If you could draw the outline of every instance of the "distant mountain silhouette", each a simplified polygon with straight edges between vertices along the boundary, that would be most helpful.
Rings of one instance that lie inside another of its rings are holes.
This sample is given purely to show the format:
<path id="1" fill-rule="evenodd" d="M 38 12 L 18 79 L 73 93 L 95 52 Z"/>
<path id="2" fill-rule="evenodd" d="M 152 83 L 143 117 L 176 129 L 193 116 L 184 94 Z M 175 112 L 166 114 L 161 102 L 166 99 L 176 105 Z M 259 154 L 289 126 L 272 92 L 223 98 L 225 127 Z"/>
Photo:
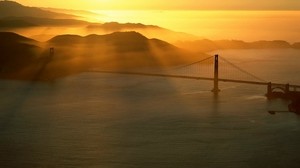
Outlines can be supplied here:
<path id="1" fill-rule="evenodd" d="M 109 59 L 114 60 L 110 63 L 117 62 L 123 62 L 122 66 L 129 67 L 157 66 L 172 65 L 186 63 L 195 58 L 192 54 L 178 48 L 166 42 L 156 39 L 149 39 L 139 33 L 135 32 L 114 32 L 114 33 L 103 35 L 89 35 L 84 37 L 76 35 L 63 35 L 57 36 L 48 41 L 49 44 L 57 48 L 67 48 L 76 52 L 76 50 L 82 50 L 79 48 L 86 48 L 85 52 L 81 54 L 87 56 L 92 56 L 104 54 L 109 55 Z M 160 61 L 164 59 L 164 65 L 159 65 L 161 64 L 156 61 Z M 74 54 L 70 51 L 70 55 Z M 127 63 L 124 63 L 126 59 Z"/>
<path id="2" fill-rule="evenodd" d="M 300 42 L 297 42 L 293 44 L 292 47 L 298 49 L 300 49 Z"/>
<path id="3" fill-rule="evenodd" d="M 250 48 L 259 48 L 257 49 L 262 48 L 290 48 L 292 47 L 291 44 L 288 43 L 288 42 L 280 40 L 276 40 L 272 41 L 258 41 L 250 43 L 249 44 Z"/>
<path id="4" fill-rule="evenodd" d="M 16 2 L 12 1 L 0 1 L 0 18 L 11 17 L 35 17 L 54 18 L 75 18 L 75 16 L 73 15 L 64 14 L 60 13 L 53 12 L 34 7 L 30 7 L 24 6 Z"/>
<path id="5" fill-rule="evenodd" d="M 113 32 L 117 31 L 121 31 L 133 29 L 164 29 L 157 26 L 151 25 L 146 25 L 139 23 L 124 23 L 112 22 L 109 22 L 101 24 L 96 24 L 88 25 L 87 28 L 90 29 L 103 29 L 105 31 L 113 31 Z"/>
<path id="6" fill-rule="evenodd" d="M 76 15 L 76 17 L 81 18 L 85 18 L 85 17 L 89 18 L 91 17 L 95 18 L 100 16 L 98 15 L 102 16 L 101 15 L 90 11 L 80 10 L 67 9 L 55 8 L 39 8 L 41 9 L 57 13 L 62 13 L 70 15 Z"/>
<path id="7" fill-rule="evenodd" d="M 246 42 L 239 40 L 214 40 L 216 41 L 210 40 L 205 39 L 203 40 L 190 41 L 180 42 L 176 43 L 177 46 L 194 51 L 206 52 L 215 50 L 224 49 L 266 49 L 293 48 L 297 48 L 297 43 L 296 43 L 292 45 L 285 41 L 280 40 L 268 41 L 264 41 Z"/>
<path id="8" fill-rule="evenodd" d="M 177 32 L 156 26 L 152 25 L 146 25 L 139 23 L 123 23 L 111 22 L 100 24 L 83 21 L 77 19 L 85 19 L 85 17 L 94 17 L 98 16 L 94 13 L 85 11 L 81 11 L 61 9 L 42 8 L 32 7 L 25 6 L 13 1 L 0 1 L 0 30 L 5 31 L 9 31 L 11 30 L 18 31 L 14 28 L 24 28 L 18 32 L 21 33 L 26 27 L 26 32 L 31 32 L 27 29 L 38 27 L 55 27 L 55 31 L 45 32 L 42 34 L 32 34 L 31 36 L 43 41 L 50 37 L 58 35 L 53 32 L 68 33 L 65 29 L 60 32 L 57 27 L 66 27 L 81 26 L 85 29 L 86 33 L 84 34 L 105 34 L 112 33 L 118 31 L 135 31 L 140 33 L 144 35 L 148 38 L 157 38 L 162 39 L 169 42 L 173 42 L 185 40 L 195 40 L 200 38 L 190 34 L 179 32 Z"/>
<path id="9" fill-rule="evenodd" d="M 46 18 L 28 17 L 8 17 L 0 19 L 0 28 L 19 28 L 34 27 L 41 26 L 39 27 L 46 26 L 84 26 L 88 24 L 88 22 L 79 20 L 71 19 L 56 19 Z"/>
<path id="10" fill-rule="evenodd" d="M 9 32 L 0 32 L 0 52 L 2 53 L 0 57 L 0 78 L 35 80 L 50 80 L 69 75 L 87 71 L 94 68 L 126 70 L 133 68 L 140 68 L 151 67 L 156 68 L 175 65 L 179 65 L 192 62 L 207 56 L 203 54 L 196 56 L 190 53 L 180 49 L 166 42 L 156 39 L 149 39 L 137 32 L 117 32 L 105 35 L 96 35 L 94 34 L 82 37 L 77 35 L 61 35 L 53 38 L 45 43 L 41 43 L 31 39 Z M 54 47 L 54 56 L 49 53 L 50 47 Z"/>
<path id="11" fill-rule="evenodd" d="M 93 46 L 98 45 L 112 46 L 119 52 L 131 52 L 144 51 L 148 49 L 148 39 L 144 36 L 138 33 L 134 32 L 113 32 L 115 33 L 104 35 L 90 35 L 83 37 L 76 35 L 65 35 L 57 36 L 48 41 L 50 43 L 54 45 L 63 46 L 69 45 L 67 46 L 69 46 L 81 44 L 84 45 L 89 45 Z"/>
<path id="12" fill-rule="evenodd" d="M 106 22 L 108 23 L 98 24 L 91 24 L 86 27 L 88 31 L 93 33 L 97 33 L 97 34 L 102 32 L 106 33 L 110 33 L 118 31 L 135 31 L 140 33 L 148 37 L 149 38 L 157 38 L 162 39 L 169 42 L 174 42 L 184 40 L 194 40 L 199 39 L 199 37 L 187 33 L 177 32 L 157 26 L 153 25 L 146 25 L 139 23 L 126 23 L 110 22 Z"/>
<path id="13" fill-rule="evenodd" d="M 0 28 L 24 28 L 37 26 L 37 25 L 26 21 L 22 19 L 14 18 L 16 19 L 0 19 Z"/>

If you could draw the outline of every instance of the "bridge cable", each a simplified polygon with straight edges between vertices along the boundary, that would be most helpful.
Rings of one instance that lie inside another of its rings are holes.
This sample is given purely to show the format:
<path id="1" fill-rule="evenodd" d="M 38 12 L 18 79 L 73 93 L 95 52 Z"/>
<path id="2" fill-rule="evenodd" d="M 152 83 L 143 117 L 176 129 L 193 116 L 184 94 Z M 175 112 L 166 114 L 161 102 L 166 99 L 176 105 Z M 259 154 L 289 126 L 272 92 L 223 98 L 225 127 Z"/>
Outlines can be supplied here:
<path id="1" fill-rule="evenodd" d="M 193 66 L 192 65 L 200 63 L 210 59 L 214 57 L 215 56 L 211 56 L 211 57 L 206 58 L 202 60 L 198 61 L 188 64 L 184 65 L 174 68 L 174 70 L 181 69 L 189 66 Z"/>
<path id="2" fill-rule="evenodd" d="M 249 75 L 254 78 L 260 81 L 266 82 L 266 81 L 248 72 L 242 69 L 236 65 L 230 62 L 224 58 L 223 57 L 219 57 L 219 58 L 232 66 L 242 72 L 248 75 Z"/>

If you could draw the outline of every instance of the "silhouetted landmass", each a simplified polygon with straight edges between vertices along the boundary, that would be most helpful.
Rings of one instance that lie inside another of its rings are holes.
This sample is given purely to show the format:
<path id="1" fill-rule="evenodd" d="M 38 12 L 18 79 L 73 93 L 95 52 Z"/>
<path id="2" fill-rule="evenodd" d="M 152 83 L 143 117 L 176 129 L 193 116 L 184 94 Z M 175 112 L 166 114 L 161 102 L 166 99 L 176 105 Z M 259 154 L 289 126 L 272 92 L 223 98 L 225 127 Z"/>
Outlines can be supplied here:
<path id="1" fill-rule="evenodd" d="M 71 15 L 76 15 L 76 18 L 85 18 L 85 17 L 89 18 L 91 17 L 96 18 L 102 15 L 100 14 L 89 11 L 81 10 L 66 9 L 52 8 L 47 7 L 49 8 L 39 8 L 41 9 L 57 13 L 61 13 Z"/>
<path id="2" fill-rule="evenodd" d="M 81 35 L 90 34 L 105 34 L 112 33 L 118 31 L 135 31 L 140 33 L 144 35 L 149 38 L 159 38 L 172 43 L 181 40 L 195 40 L 200 38 L 190 34 L 180 32 L 176 32 L 171 30 L 152 25 L 146 25 L 139 23 L 124 23 L 110 22 L 101 24 L 86 22 L 87 21 L 78 20 L 78 18 L 83 19 L 91 16 L 95 18 L 96 14 L 90 12 L 82 11 L 59 9 L 53 9 L 45 10 L 45 8 L 41 8 L 24 6 L 20 4 L 13 1 L 0 1 L 0 30 L 5 31 L 9 31 L 19 29 L 18 33 L 29 32 L 33 32 L 29 29 L 39 27 L 56 27 L 55 31 L 51 30 L 42 34 L 34 34 L 30 35 L 44 41 L 49 37 L 53 37 L 57 35 L 56 32 L 61 32 L 57 28 L 60 26 L 68 28 L 75 26 L 80 26 L 84 29 Z M 60 30 L 65 32 L 63 33 L 69 33 L 62 29 Z M 77 16 L 76 14 L 81 15 Z"/>
<path id="3" fill-rule="evenodd" d="M 77 16 L 68 14 L 60 13 L 53 12 L 41 9 L 42 8 L 24 6 L 16 2 L 12 1 L 0 1 L 0 28 L 27 28 L 41 26 L 39 27 L 46 26 L 81 26 L 85 27 L 87 25 L 91 24 L 91 23 L 84 21 L 80 20 L 76 20 Z"/>
<path id="4" fill-rule="evenodd" d="M 110 22 L 106 22 L 108 23 L 98 24 L 91 24 L 86 27 L 88 32 L 93 32 L 98 34 L 102 32 L 106 33 L 110 33 L 118 31 L 135 31 L 140 33 L 148 37 L 149 38 L 155 38 L 164 39 L 165 41 L 172 42 L 176 42 L 182 40 L 194 40 L 199 39 L 199 37 L 187 33 L 177 32 L 157 26 L 153 25 L 146 25 L 139 23 L 126 23 Z"/>
<path id="5" fill-rule="evenodd" d="M 244 42 L 239 40 L 219 40 L 214 42 L 217 44 L 215 45 L 219 47 L 217 48 L 226 49 L 228 48 L 233 49 L 245 49 L 249 47 L 247 44 L 247 43 Z"/>
<path id="6" fill-rule="evenodd" d="M 146 25 L 139 23 L 124 23 L 112 22 L 108 22 L 106 23 L 100 24 L 96 24 L 88 25 L 87 28 L 90 29 L 101 29 L 105 31 L 121 31 L 133 29 L 164 29 L 157 26 L 151 25 Z"/>
<path id="7" fill-rule="evenodd" d="M 38 42 L 34 40 L 17 34 L 12 32 L 0 32 L 0 44 L 2 45 L 6 44 L 23 43 L 36 43 Z"/>
<path id="8" fill-rule="evenodd" d="M 24 28 L 37 26 L 37 25 L 26 21 L 21 19 L 17 19 L 17 18 L 15 19 L 0 19 L 0 28 Z"/>
<path id="9" fill-rule="evenodd" d="M 298 43 L 294 43 L 292 46 L 293 48 L 300 49 L 300 42 L 296 42 Z"/>
<path id="10" fill-rule="evenodd" d="M 264 41 L 246 42 L 239 40 L 218 40 L 214 41 L 212 40 L 204 39 L 202 40 L 190 41 L 180 42 L 176 43 L 177 46 L 194 51 L 202 52 L 206 52 L 223 49 L 275 49 L 292 48 L 299 49 L 297 46 L 298 42 L 292 45 L 289 43 L 285 41 L 280 40 L 268 41 Z"/>
<path id="11" fill-rule="evenodd" d="M 288 42 L 280 40 L 277 40 L 273 41 L 260 41 L 249 43 L 248 42 L 249 48 L 253 48 L 257 49 L 261 48 L 265 49 L 263 48 L 291 48 L 292 46 Z"/>
<path id="12" fill-rule="evenodd" d="M 6 74 L 9 76 L 30 65 L 37 59 L 37 53 L 42 50 L 41 49 L 41 48 L 33 44 L 37 44 L 38 42 L 28 38 L 18 35 L 14 33 L 6 32 L 0 32 L 0 54 L 1 52 L 0 59 L 0 68 L 1 76 L 5 75 Z"/>
<path id="13" fill-rule="evenodd" d="M 34 7 L 30 7 L 24 6 L 16 2 L 12 1 L 0 1 L 0 18 L 11 17 L 35 17 L 54 18 L 75 18 L 75 16 L 74 15 L 70 15 L 59 13 L 43 10 L 39 8 Z"/>
<path id="14" fill-rule="evenodd" d="M 86 28 L 86 32 L 89 32 L 89 34 L 106 34 L 121 31 L 135 31 L 140 33 L 150 38 L 157 38 L 162 39 L 169 42 L 175 42 L 179 40 L 193 40 L 198 38 L 198 37 L 185 33 L 176 32 L 156 26 L 152 25 L 146 25 L 139 23 L 127 23 L 123 24 L 115 22 L 111 22 L 102 24 L 94 24 L 85 21 L 73 19 L 53 19 L 49 18 L 29 17 L 8 17 L 0 19 L 0 29 L 7 31 L 17 28 L 28 28 L 29 31 L 30 28 L 43 27 L 54 27 L 58 30 L 58 27 L 67 28 L 71 28 L 75 27 L 82 28 Z M 44 40 L 45 38 L 39 38 L 46 36 L 46 39 L 50 36 L 51 37 L 55 36 L 54 32 L 50 30 L 50 34 L 46 34 L 35 35 L 31 37 L 36 37 Z M 59 33 L 59 30 L 55 31 Z"/>
<path id="15" fill-rule="evenodd" d="M 28 17 L 8 17 L 6 18 L 0 19 L 0 28 L 5 28 L 9 27 L 11 28 L 30 27 L 34 27 L 41 26 L 39 27 L 46 26 L 84 26 L 88 24 L 89 23 L 84 21 L 72 19 L 54 19 L 46 18 Z"/>
<path id="16" fill-rule="evenodd" d="M 131 67 L 158 66 L 172 65 L 185 63 L 190 61 L 191 59 L 195 59 L 192 54 L 188 54 L 184 51 L 166 42 L 156 39 L 149 39 L 139 33 L 135 32 L 114 32 L 114 33 L 103 35 L 89 35 L 84 37 L 76 35 L 65 35 L 57 36 L 48 41 L 48 43 L 57 48 L 62 48 L 71 47 L 74 51 L 78 53 L 76 50 L 84 50 L 83 56 L 87 57 L 91 57 L 99 55 L 103 55 L 110 60 L 109 64 L 116 67 L 114 68 Z M 73 53 L 72 51 L 67 55 L 72 55 Z M 117 63 L 119 65 L 112 65 Z"/>
<path id="17" fill-rule="evenodd" d="M 0 62 L 0 78 L 34 80 L 53 80 L 60 77 L 88 71 L 92 69 L 127 70 L 134 68 L 159 68 L 189 63 L 207 56 L 203 54 L 196 56 L 178 48 L 166 42 L 156 39 L 149 39 L 142 35 L 136 32 L 117 32 L 105 35 L 96 35 L 94 34 L 86 36 L 70 35 L 63 35 L 57 36 L 45 43 L 41 43 L 14 33 L 6 32 L 1 32 L 0 35 Z M 54 54 L 49 54 L 49 48 L 54 47 Z"/>
<path id="18" fill-rule="evenodd" d="M 149 49 L 149 47 L 148 43 L 152 40 L 147 41 L 149 40 L 144 36 L 138 33 L 134 32 L 115 32 L 115 33 L 104 35 L 89 35 L 84 37 L 76 35 L 65 35 L 57 36 L 48 41 L 50 43 L 55 46 L 69 46 L 81 44 L 80 45 L 98 46 L 102 45 L 103 46 L 109 47 L 113 47 L 115 51 L 122 52 L 132 52 L 145 51 Z"/>

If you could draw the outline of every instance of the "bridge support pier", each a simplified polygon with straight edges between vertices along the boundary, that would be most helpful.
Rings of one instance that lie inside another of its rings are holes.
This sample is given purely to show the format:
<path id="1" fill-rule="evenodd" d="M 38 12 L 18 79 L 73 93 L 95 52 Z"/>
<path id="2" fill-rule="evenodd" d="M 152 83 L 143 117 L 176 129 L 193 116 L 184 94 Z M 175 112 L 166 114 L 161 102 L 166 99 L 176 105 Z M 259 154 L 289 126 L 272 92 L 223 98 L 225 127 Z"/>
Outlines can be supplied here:
<path id="1" fill-rule="evenodd" d="M 290 86 L 291 85 L 287 84 L 285 86 L 285 93 L 289 93 L 290 91 Z"/>
<path id="2" fill-rule="evenodd" d="M 219 56 L 217 55 L 215 55 L 214 64 L 214 89 L 213 87 L 212 92 L 216 93 L 215 94 L 219 92 L 220 92 L 220 90 L 218 86 L 218 82 L 219 82 L 218 78 L 219 74 L 219 68 L 218 64 Z"/>
<path id="3" fill-rule="evenodd" d="M 272 84 L 270 81 L 267 85 L 267 91 L 266 96 L 268 99 L 277 98 L 288 99 L 292 99 L 296 95 L 299 93 L 296 91 L 292 91 L 291 92 L 290 87 L 294 87 L 289 85 L 291 84 Z M 300 94 L 299 95 L 300 97 Z"/>

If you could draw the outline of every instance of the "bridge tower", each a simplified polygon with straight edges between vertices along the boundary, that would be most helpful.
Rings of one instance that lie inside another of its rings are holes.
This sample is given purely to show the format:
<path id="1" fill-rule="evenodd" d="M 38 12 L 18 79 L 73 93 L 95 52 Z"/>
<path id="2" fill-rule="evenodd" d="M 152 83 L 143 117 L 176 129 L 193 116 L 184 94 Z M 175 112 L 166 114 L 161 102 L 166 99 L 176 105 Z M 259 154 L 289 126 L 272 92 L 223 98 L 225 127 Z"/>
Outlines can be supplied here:
<path id="1" fill-rule="evenodd" d="M 54 48 L 52 46 L 49 50 L 49 54 L 51 57 L 54 56 Z"/>
<path id="2" fill-rule="evenodd" d="M 214 62 L 214 89 L 213 87 L 212 92 L 216 93 L 220 92 L 220 90 L 218 86 L 219 81 L 218 77 L 219 79 L 219 55 L 216 54 L 214 57 L 215 57 Z"/>
<path id="3" fill-rule="evenodd" d="M 272 93 L 272 83 L 270 81 L 267 86 L 267 94 L 265 95 L 270 96 Z"/>

